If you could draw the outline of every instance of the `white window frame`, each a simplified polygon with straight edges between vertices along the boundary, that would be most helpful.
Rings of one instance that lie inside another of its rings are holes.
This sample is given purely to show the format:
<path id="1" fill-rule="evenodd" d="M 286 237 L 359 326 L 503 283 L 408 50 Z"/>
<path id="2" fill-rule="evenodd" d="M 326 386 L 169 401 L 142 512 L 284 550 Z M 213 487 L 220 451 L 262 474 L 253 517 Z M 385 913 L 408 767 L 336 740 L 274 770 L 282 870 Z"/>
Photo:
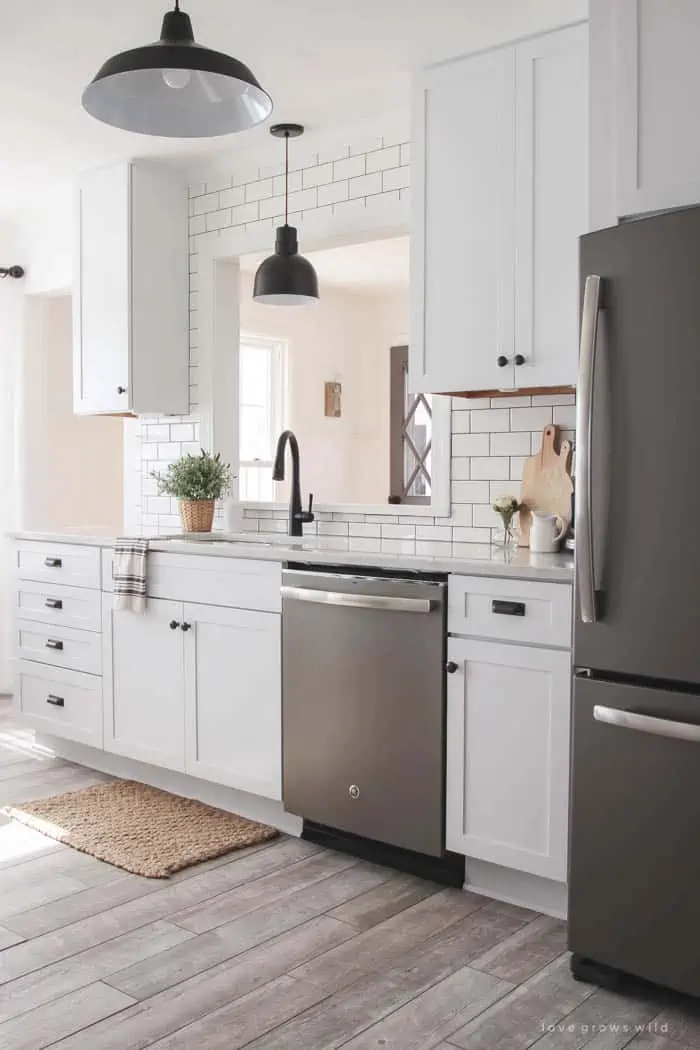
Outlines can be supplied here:
<path id="1" fill-rule="evenodd" d="M 240 371 L 242 356 L 239 350 L 245 346 L 269 351 L 272 359 L 270 401 L 268 405 L 268 421 L 270 435 L 279 435 L 284 428 L 287 411 L 287 377 L 288 345 L 286 341 L 259 334 L 240 332 L 238 366 Z M 238 467 L 239 479 L 242 479 L 242 471 L 246 468 L 272 468 L 274 461 L 274 451 L 271 447 L 271 459 L 242 460 L 239 453 Z M 240 429 L 238 442 L 240 451 Z M 240 428 L 240 415 L 237 422 Z"/>

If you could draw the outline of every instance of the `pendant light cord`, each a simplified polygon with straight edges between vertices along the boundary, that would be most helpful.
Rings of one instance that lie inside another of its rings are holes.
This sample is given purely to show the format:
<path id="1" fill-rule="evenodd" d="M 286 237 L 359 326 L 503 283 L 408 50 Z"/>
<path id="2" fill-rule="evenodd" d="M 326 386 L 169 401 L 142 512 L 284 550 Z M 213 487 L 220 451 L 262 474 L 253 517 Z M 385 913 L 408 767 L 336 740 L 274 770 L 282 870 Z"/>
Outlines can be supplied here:
<path id="1" fill-rule="evenodd" d="M 289 163 L 289 133 L 287 130 L 285 133 L 285 226 L 288 226 L 288 185 Z"/>

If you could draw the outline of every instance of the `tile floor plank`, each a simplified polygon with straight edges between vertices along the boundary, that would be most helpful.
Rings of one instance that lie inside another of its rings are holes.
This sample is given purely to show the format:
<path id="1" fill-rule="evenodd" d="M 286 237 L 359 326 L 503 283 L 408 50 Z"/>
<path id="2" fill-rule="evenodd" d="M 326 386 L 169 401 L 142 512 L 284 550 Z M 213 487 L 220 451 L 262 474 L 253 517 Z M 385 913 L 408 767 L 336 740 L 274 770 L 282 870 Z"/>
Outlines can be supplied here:
<path id="1" fill-rule="evenodd" d="M 599 988 L 580 1005 L 557 1022 L 533 1044 L 533 1050 L 603 1050 L 623 1050 L 629 1043 L 636 1031 L 649 1024 L 658 1011 L 658 1004 L 644 995 L 622 996 Z"/>
<path id="2" fill-rule="evenodd" d="M 566 951 L 566 925 L 563 921 L 545 916 L 540 916 L 481 956 L 470 960 L 471 967 L 519 984 Z"/>
<path id="3" fill-rule="evenodd" d="M 166 922 L 157 922 L 89 949 L 0 986 L 0 1022 L 3 1022 L 92 983 L 106 979 L 112 974 L 141 960 L 153 968 L 158 966 L 158 954 L 193 937 L 191 933 Z"/>
<path id="4" fill-rule="evenodd" d="M 278 903 L 300 890 L 320 882 L 329 876 L 350 868 L 357 864 L 357 859 L 343 854 L 321 853 L 242 885 L 220 895 L 212 901 L 206 901 L 188 910 L 174 913 L 170 916 L 171 921 L 197 934 L 207 932 L 268 904 Z M 391 878 L 391 873 L 386 871 L 386 879 Z"/>
<path id="5" fill-rule="evenodd" d="M 0 1025 L 0 1046 L 5 1050 L 42 1050 L 65 1036 L 90 1026 L 96 1022 L 119 1012 L 132 1004 L 132 1000 L 116 990 L 98 982 L 71 994 L 40 1007 L 28 1014 L 20 1016 Z"/>
<path id="6" fill-rule="evenodd" d="M 447 1041 L 463 1050 L 525 1050 L 546 1032 L 546 1026 L 561 1020 L 594 992 L 594 987 L 575 981 L 570 974 L 568 956 L 563 955 L 462 1028 L 450 1035 Z"/>
<path id="7" fill-rule="evenodd" d="M 409 907 L 442 890 L 442 886 L 408 875 L 398 875 L 378 887 L 334 909 L 331 915 L 361 930 L 366 930 L 390 918 Z"/>
<path id="8" fill-rule="evenodd" d="M 0 927 L 0 951 L 13 946 L 22 942 L 23 938 L 20 936 L 10 931 L 3 927 Z"/>

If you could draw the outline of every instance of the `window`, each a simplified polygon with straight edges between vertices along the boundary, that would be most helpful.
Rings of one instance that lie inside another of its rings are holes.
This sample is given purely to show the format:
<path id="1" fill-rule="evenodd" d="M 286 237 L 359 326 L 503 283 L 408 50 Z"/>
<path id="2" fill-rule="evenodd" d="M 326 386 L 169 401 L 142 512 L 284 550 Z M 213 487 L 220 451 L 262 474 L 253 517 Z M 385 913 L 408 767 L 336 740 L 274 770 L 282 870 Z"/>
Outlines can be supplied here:
<path id="1" fill-rule="evenodd" d="M 432 426 L 432 407 L 429 395 L 408 393 L 408 346 L 391 347 L 390 370 L 390 482 L 391 494 L 389 502 L 408 504 L 430 504 L 432 484 L 431 474 Z"/>
<path id="2" fill-rule="evenodd" d="M 274 484 L 272 478 L 272 469 L 277 439 L 283 428 L 285 401 L 285 380 L 286 344 L 269 338 L 241 334 L 239 361 L 239 498 L 243 500 L 267 502 L 274 500 Z"/>

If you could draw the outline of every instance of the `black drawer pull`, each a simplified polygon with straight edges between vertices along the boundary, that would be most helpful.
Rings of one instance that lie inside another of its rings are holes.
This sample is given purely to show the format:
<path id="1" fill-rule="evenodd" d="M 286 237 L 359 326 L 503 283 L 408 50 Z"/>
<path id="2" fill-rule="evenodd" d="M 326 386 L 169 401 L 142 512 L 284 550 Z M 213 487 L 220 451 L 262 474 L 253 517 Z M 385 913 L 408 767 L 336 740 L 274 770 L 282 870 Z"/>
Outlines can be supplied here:
<path id="1" fill-rule="evenodd" d="M 52 650 L 62 651 L 64 647 L 64 644 L 62 640 L 48 639 L 45 644 L 45 647 Z"/>
<path id="2" fill-rule="evenodd" d="M 63 708 L 65 704 L 64 698 L 53 694 L 49 694 L 46 699 L 47 704 L 57 707 Z"/>
<path id="3" fill-rule="evenodd" d="M 46 557 L 44 563 L 46 567 L 58 568 L 62 568 L 62 559 L 55 557 Z"/>
<path id="4" fill-rule="evenodd" d="M 61 610 L 63 607 L 63 602 L 61 599 L 51 598 L 45 598 L 45 607 L 52 609 Z"/>
<path id="5" fill-rule="evenodd" d="M 492 613 L 506 615 L 524 617 L 526 612 L 526 606 L 524 602 L 501 600 L 492 600 Z"/>

